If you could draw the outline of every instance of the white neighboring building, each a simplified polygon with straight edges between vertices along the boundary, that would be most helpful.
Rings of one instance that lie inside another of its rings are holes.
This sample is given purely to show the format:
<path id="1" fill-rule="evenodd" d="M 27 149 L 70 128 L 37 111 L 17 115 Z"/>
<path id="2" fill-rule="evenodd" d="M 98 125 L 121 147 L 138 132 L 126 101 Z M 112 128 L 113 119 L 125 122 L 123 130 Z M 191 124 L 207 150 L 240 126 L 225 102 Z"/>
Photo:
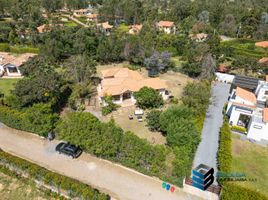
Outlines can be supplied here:
<path id="1" fill-rule="evenodd" d="M 264 140 L 268 141 L 268 110 L 267 106 L 268 98 L 268 82 L 263 81 L 259 81 L 259 83 L 255 93 L 246 90 L 239 87 L 233 90 L 230 96 L 228 104 L 226 113 L 229 117 L 229 121 L 230 125 L 242 127 L 246 128 L 247 132 L 247 137 L 254 140 L 259 141 Z"/>
<path id="2" fill-rule="evenodd" d="M 230 74 L 218 72 L 215 73 L 216 77 L 216 80 L 221 82 L 228 83 L 232 83 L 235 77 L 235 76 Z"/>
<path id="3" fill-rule="evenodd" d="M 0 52 L 0 78 L 1 76 L 6 77 L 20 77 L 22 76 L 21 72 L 19 68 L 21 66 L 31 58 L 35 56 L 37 54 L 27 53 L 23 54 L 19 54 L 17 55 L 5 52 Z"/>

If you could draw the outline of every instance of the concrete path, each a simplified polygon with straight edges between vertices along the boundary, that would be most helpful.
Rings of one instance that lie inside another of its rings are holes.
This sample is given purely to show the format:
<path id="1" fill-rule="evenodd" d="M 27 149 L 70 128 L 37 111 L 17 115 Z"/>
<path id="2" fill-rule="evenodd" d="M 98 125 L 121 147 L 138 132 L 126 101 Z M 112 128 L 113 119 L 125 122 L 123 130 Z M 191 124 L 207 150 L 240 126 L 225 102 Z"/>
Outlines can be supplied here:
<path id="1" fill-rule="evenodd" d="M 222 108 L 223 110 L 224 105 L 228 98 L 230 85 L 223 83 L 218 82 L 213 85 L 211 103 L 207 111 L 205 120 L 202 132 L 202 139 L 198 147 L 195 157 L 193 167 L 195 167 L 201 164 L 205 164 L 209 166 L 214 168 L 215 172 L 214 173 L 214 177 L 217 172 L 217 153 L 218 149 L 219 131 L 222 125 L 223 121 Z"/>
<path id="2" fill-rule="evenodd" d="M 66 17 L 78 24 L 84 27 L 88 28 L 89 26 L 86 24 L 73 17 L 69 15 L 63 15 L 61 16 Z"/>
<path id="3" fill-rule="evenodd" d="M 196 200 L 201 198 L 183 192 L 181 188 L 176 188 L 174 193 L 162 189 L 162 181 L 158 179 L 147 176 L 117 164 L 94 157 L 88 154 L 84 153 L 77 159 L 73 159 L 55 152 L 55 146 L 60 141 L 55 141 L 49 142 L 46 140 L 32 134 L 12 129 L 4 126 L 0 126 L 0 148 L 12 154 L 28 160 L 55 172 L 68 176 L 90 185 L 95 188 L 110 195 L 114 198 L 119 200 Z"/>

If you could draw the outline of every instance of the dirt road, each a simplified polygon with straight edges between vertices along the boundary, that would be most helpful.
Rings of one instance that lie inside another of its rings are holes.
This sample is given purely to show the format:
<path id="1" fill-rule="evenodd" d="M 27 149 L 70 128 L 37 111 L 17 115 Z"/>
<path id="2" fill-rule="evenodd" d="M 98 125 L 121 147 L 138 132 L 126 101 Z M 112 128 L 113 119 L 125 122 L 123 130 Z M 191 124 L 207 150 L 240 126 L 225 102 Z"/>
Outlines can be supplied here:
<path id="1" fill-rule="evenodd" d="M 113 163 L 108 161 L 103 160 L 84 153 L 82 155 L 79 159 L 72 159 L 63 155 L 60 155 L 55 152 L 55 147 L 58 141 L 49 142 L 37 136 L 24 132 L 8 128 L 0 125 L 0 148 L 10 153 L 26 159 L 46 168 L 59 173 L 76 179 L 82 182 L 86 183 L 99 190 L 106 193 L 119 200 L 197 200 L 199 198 L 186 193 L 178 188 L 172 193 L 161 188 L 162 182 L 160 180 L 146 176 L 135 171 Z"/>

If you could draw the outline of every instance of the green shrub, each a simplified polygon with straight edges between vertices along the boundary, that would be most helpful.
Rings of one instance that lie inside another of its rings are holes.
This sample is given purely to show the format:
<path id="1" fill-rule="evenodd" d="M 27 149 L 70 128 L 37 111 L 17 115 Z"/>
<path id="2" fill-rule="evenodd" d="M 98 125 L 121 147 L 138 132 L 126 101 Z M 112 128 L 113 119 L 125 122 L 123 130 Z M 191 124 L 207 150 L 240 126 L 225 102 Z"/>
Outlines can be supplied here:
<path id="1" fill-rule="evenodd" d="M 153 110 L 149 112 L 146 117 L 147 125 L 148 126 L 150 130 L 155 131 L 161 130 L 160 129 L 160 115 L 162 112 L 158 110 Z"/>
<path id="2" fill-rule="evenodd" d="M 229 172 L 231 171 L 232 159 L 232 144 L 231 133 L 228 122 L 225 120 L 222 127 L 221 126 L 220 133 L 219 146 L 218 153 L 217 158 L 218 156 L 218 165 L 219 171 L 224 172 Z"/>
<path id="3" fill-rule="evenodd" d="M 246 133 L 247 129 L 244 127 L 237 126 L 233 126 L 232 125 L 231 130 L 236 131 L 242 133 Z"/>
<path id="4" fill-rule="evenodd" d="M 258 192 L 235 184 L 229 183 L 225 183 L 223 187 L 222 188 L 222 193 L 220 197 L 221 200 L 267 200 L 268 198 Z"/>
<path id="5" fill-rule="evenodd" d="M 147 109 L 158 108 L 164 104 L 162 96 L 157 91 L 152 88 L 148 87 L 144 87 L 139 90 L 139 91 L 134 93 L 134 98 L 135 96 L 137 106 L 143 109 Z"/>
<path id="6" fill-rule="evenodd" d="M 35 104 L 31 107 L 20 110 L 18 110 L 5 106 L 0 106 L 0 121 L 7 125 L 8 126 L 17 129 L 30 132 L 35 133 L 42 136 L 46 136 L 49 131 L 54 128 L 54 124 L 57 120 L 58 119 L 58 115 L 54 113 L 53 112 L 50 105 L 46 104 Z"/>
<path id="7" fill-rule="evenodd" d="M 114 103 L 113 104 L 112 97 L 110 96 L 105 96 L 104 99 L 105 103 L 107 103 L 107 105 L 103 107 L 102 108 L 102 115 L 106 116 L 107 115 L 116 110 L 117 110 L 118 106 L 119 108 L 120 106 Z"/>
<path id="8" fill-rule="evenodd" d="M 0 51 L 6 52 L 10 52 L 10 49 L 9 44 L 5 43 L 0 43 Z"/>
<path id="9" fill-rule="evenodd" d="M 52 172 L 44 168 L 32 163 L 17 157 L 11 155 L 2 151 L 0 151 L 0 161 L 1 159 L 0 165 L 7 165 L 11 166 L 16 170 L 22 170 L 23 173 L 27 173 L 29 176 L 29 178 L 40 180 L 47 184 L 51 185 L 64 190 L 68 192 L 70 196 L 75 197 L 77 197 L 77 199 L 91 199 L 106 200 L 110 199 L 109 196 L 99 192 L 98 190 L 94 189 L 89 186 L 85 184 L 68 177 Z"/>

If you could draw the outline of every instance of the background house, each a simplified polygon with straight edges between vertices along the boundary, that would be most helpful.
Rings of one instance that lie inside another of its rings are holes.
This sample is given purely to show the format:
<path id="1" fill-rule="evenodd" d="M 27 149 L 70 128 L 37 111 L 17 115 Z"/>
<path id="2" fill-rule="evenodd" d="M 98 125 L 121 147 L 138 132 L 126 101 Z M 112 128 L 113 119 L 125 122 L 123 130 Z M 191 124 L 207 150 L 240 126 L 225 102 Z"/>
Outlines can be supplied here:
<path id="1" fill-rule="evenodd" d="M 37 54 L 28 53 L 16 55 L 4 52 L 0 52 L 0 76 L 13 77 L 20 77 L 22 76 L 21 72 L 19 68 L 20 67 L 31 58 L 35 56 Z"/>
<path id="2" fill-rule="evenodd" d="M 241 79 L 244 81 L 238 83 L 243 86 L 249 88 L 249 90 L 244 89 L 240 87 L 237 87 L 233 89 L 230 95 L 228 104 L 226 114 L 229 118 L 230 125 L 235 126 L 241 127 L 245 128 L 246 132 L 248 138 L 253 140 L 260 141 L 264 140 L 268 142 L 268 82 L 266 81 L 259 80 L 257 86 L 251 82 L 248 85 L 244 83 L 245 79 Z M 252 91 L 253 86 L 255 89 Z"/>
<path id="3" fill-rule="evenodd" d="M 131 26 L 130 25 L 129 33 L 132 34 L 138 34 L 142 29 L 143 25 L 139 24 L 135 24 Z"/>
<path id="4" fill-rule="evenodd" d="M 105 102 L 104 97 L 108 95 L 112 97 L 114 103 L 119 104 L 126 103 L 130 105 L 134 105 L 136 101 L 134 97 L 134 92 L 138 91 L 145 86 L 150 87 L 158 91 L 162 95 L 163 99 L 167 99 L 169 95 L 166 95 L 166 91 L 167 87 L 166 81 L 158 78 L 144 78 L 136 71 L 130 70 L 127 68 L 110 68 L 112 69 L 102 70 L 101 75 L 102 80 L 97 89 L 98 93 L 99 101 L 105 106 Z"/>
<path id="5" fill-rule="evenodd" d="M 174 22 L 170 21 L 159 21 L 156 25 L 159 31 L 162 31 L 168 34 L 175 34 L 176 32 L 176 27 Z"/>
<path id="6" fill-rule="evenodd" d="M 105 22 L 103 23 L 97 24 L 98 28 L 99 28 L 100 32 L 108 36 L 109 34 L 110 36 L 113 26 L 108 23 L 110 22 Z"/>

